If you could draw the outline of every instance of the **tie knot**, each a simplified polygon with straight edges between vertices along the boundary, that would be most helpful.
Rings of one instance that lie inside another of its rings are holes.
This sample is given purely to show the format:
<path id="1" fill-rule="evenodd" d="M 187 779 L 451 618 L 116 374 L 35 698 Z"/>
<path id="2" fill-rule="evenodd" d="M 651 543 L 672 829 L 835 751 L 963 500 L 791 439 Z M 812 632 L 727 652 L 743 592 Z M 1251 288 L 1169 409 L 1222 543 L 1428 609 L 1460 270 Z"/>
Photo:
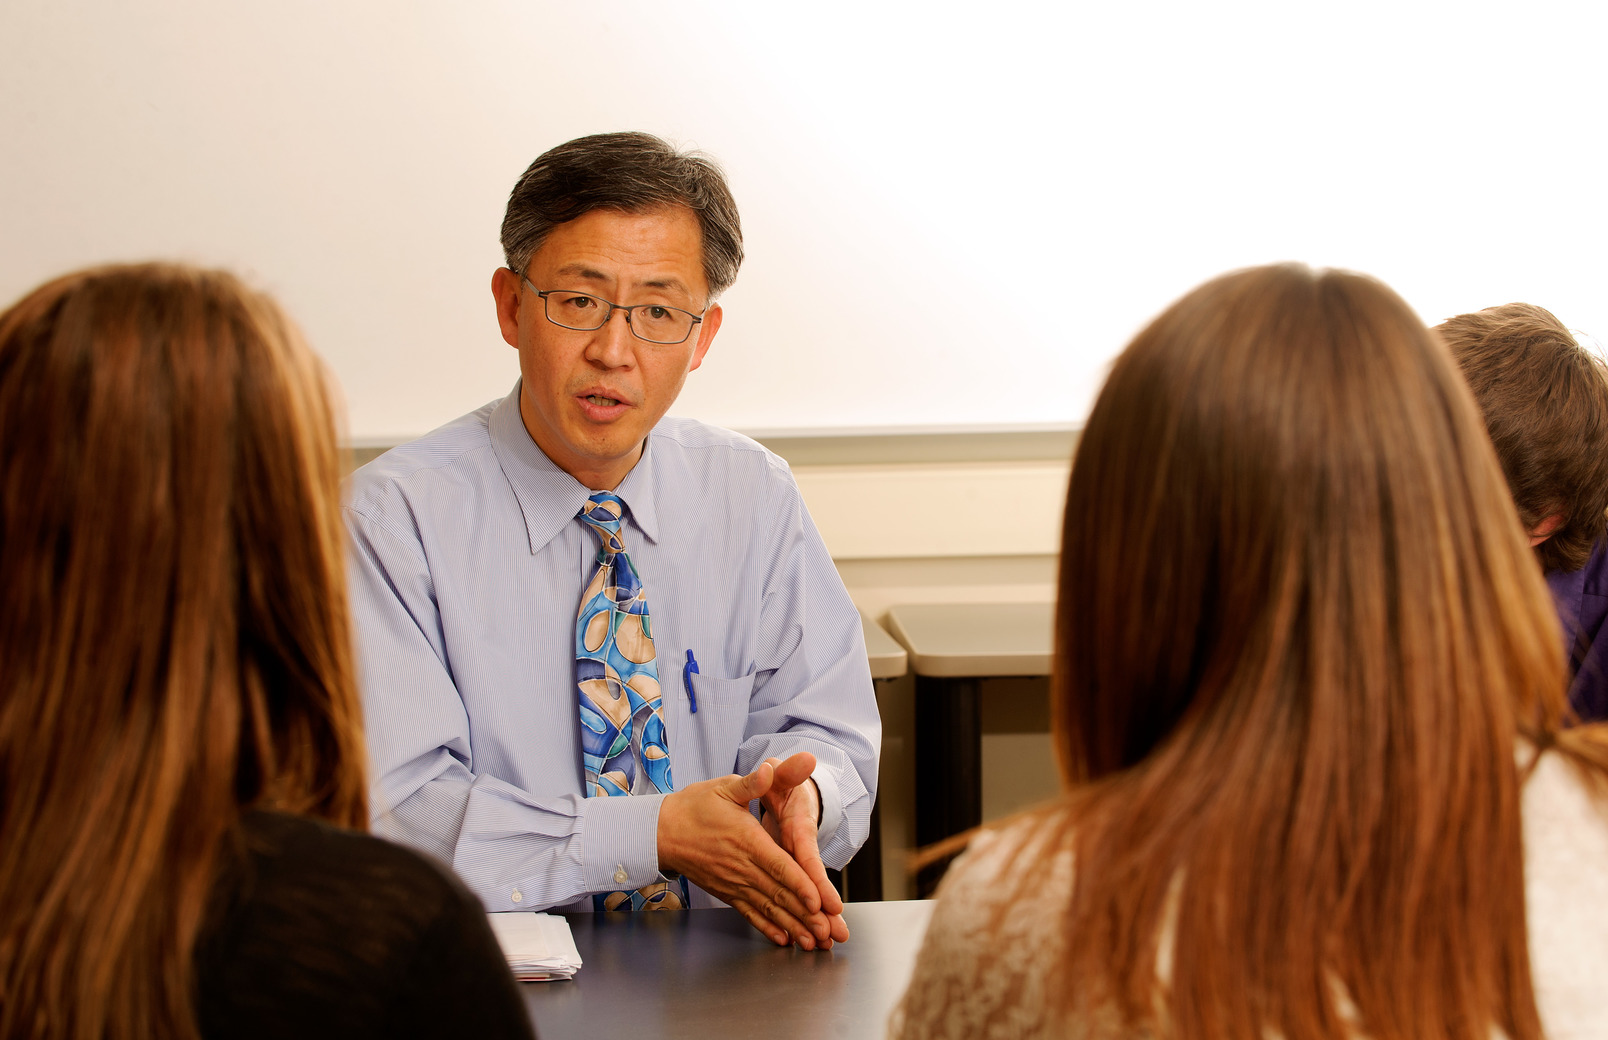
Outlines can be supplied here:
<path id="1" fill-rule="evenodd" d="M 598 533 L 601 543 L 601 554 L 612 556 L 625 550 L 620 535 L 625 507 L 623 501 L 611 492 L 595 492 L 577 514 L 578 519 Z"/>

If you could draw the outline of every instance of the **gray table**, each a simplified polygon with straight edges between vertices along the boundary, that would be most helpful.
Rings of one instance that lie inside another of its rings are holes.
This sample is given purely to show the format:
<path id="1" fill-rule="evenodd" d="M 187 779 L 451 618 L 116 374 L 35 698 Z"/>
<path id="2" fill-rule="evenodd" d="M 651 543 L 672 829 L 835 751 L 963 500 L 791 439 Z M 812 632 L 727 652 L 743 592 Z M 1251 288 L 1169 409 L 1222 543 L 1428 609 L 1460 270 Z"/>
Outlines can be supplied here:
<path id="1" fill-rule="evenodd" d="M 979 691 L 982 678 L 1049 675 L 1053 653 L 1054 604 L 1046 603 L 902 604 L 889 609 L 886 620 L 890 633 L 910 651 L 910 666 L 916 677 L 915 777 L 916 844 L 922 847 L 981 824 L 981 744 Z M 928 895 L 942 875 L 942 866 L 925 869 L 917 878 L 917 891 Z"/>
<path id="2" fill-rule="evenodd" d="M 571 981 L 522 984 L 521 988 L 542 1040 L 674 1040 L 721 1040 L 753 1036 L 774 1040 L 830 1037 L 882 1038 L 888 1014 L 906 985 L 933 904 L 921 900 L 847 904 L 844 916 L 852 938 L 830 951 L 811 953 L 775 947 L 753 930 L 734 909 L 626 914 L 566 914 L 584 965 Z"/>

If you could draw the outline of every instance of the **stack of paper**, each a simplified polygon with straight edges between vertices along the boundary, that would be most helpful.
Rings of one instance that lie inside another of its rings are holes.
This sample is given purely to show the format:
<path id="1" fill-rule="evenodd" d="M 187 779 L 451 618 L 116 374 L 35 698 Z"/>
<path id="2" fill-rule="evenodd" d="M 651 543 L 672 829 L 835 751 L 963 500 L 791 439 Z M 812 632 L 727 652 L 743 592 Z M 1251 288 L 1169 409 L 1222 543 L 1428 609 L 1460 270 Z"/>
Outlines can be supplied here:
<path id="1" fill-rule="evenodd" d="M 581 966 L 581 960 L 567 921 L 563 917 L 542 913 L 520 911 L 489 913 L 488 918 L 514 976 L 521 981 L 542 981 L 571 978 Z"/>

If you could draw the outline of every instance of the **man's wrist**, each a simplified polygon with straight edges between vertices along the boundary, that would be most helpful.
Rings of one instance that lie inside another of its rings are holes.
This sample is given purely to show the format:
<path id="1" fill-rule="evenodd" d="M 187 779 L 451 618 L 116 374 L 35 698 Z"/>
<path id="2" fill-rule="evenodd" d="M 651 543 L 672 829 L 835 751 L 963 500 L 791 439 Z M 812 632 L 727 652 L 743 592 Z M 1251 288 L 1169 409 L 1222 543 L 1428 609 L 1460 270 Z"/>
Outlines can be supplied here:
<path id="1" fill-rule="evenodd" d="M 664 795 L 640 795 L 635 797 L 591 798 L 583 800 L 581 824 L 585 840 L 585 853 L 581 864 L 582 882 L 587 892 L 615 891 L 640 887 L 656 880 L 660 870 L 657 830 Z"/>
<path id="2" fill-rule="evenodd" d="M 829 768 L 818 768 L 811 778 L 816 784 L 820 805 L 817 829 L 817 841 L 823 848 L 839 831 L 844 819 L 843 803 L 836 777 Z"/>

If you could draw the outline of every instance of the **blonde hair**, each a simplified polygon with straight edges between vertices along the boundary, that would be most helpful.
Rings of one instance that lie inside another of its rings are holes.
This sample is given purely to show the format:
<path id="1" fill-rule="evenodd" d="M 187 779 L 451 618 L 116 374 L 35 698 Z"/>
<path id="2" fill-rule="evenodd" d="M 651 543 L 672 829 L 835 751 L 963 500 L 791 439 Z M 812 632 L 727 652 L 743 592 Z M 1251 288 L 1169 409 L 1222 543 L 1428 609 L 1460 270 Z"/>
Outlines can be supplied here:
<path id="1" fill-rule="evenodd" d="M 358 829 L 366 822 L 360 713 L 349 643 L 333 417 L 318 363 L 276 306 L 227 274 L 166 264 L 87 269 L 40 286 L 0 317 L 0 648 L 0 1035 L 91 1037 L 194 1036 L 192 949 L 209 900 L 222 847 L 249 806 L 305 813 Z"/>

